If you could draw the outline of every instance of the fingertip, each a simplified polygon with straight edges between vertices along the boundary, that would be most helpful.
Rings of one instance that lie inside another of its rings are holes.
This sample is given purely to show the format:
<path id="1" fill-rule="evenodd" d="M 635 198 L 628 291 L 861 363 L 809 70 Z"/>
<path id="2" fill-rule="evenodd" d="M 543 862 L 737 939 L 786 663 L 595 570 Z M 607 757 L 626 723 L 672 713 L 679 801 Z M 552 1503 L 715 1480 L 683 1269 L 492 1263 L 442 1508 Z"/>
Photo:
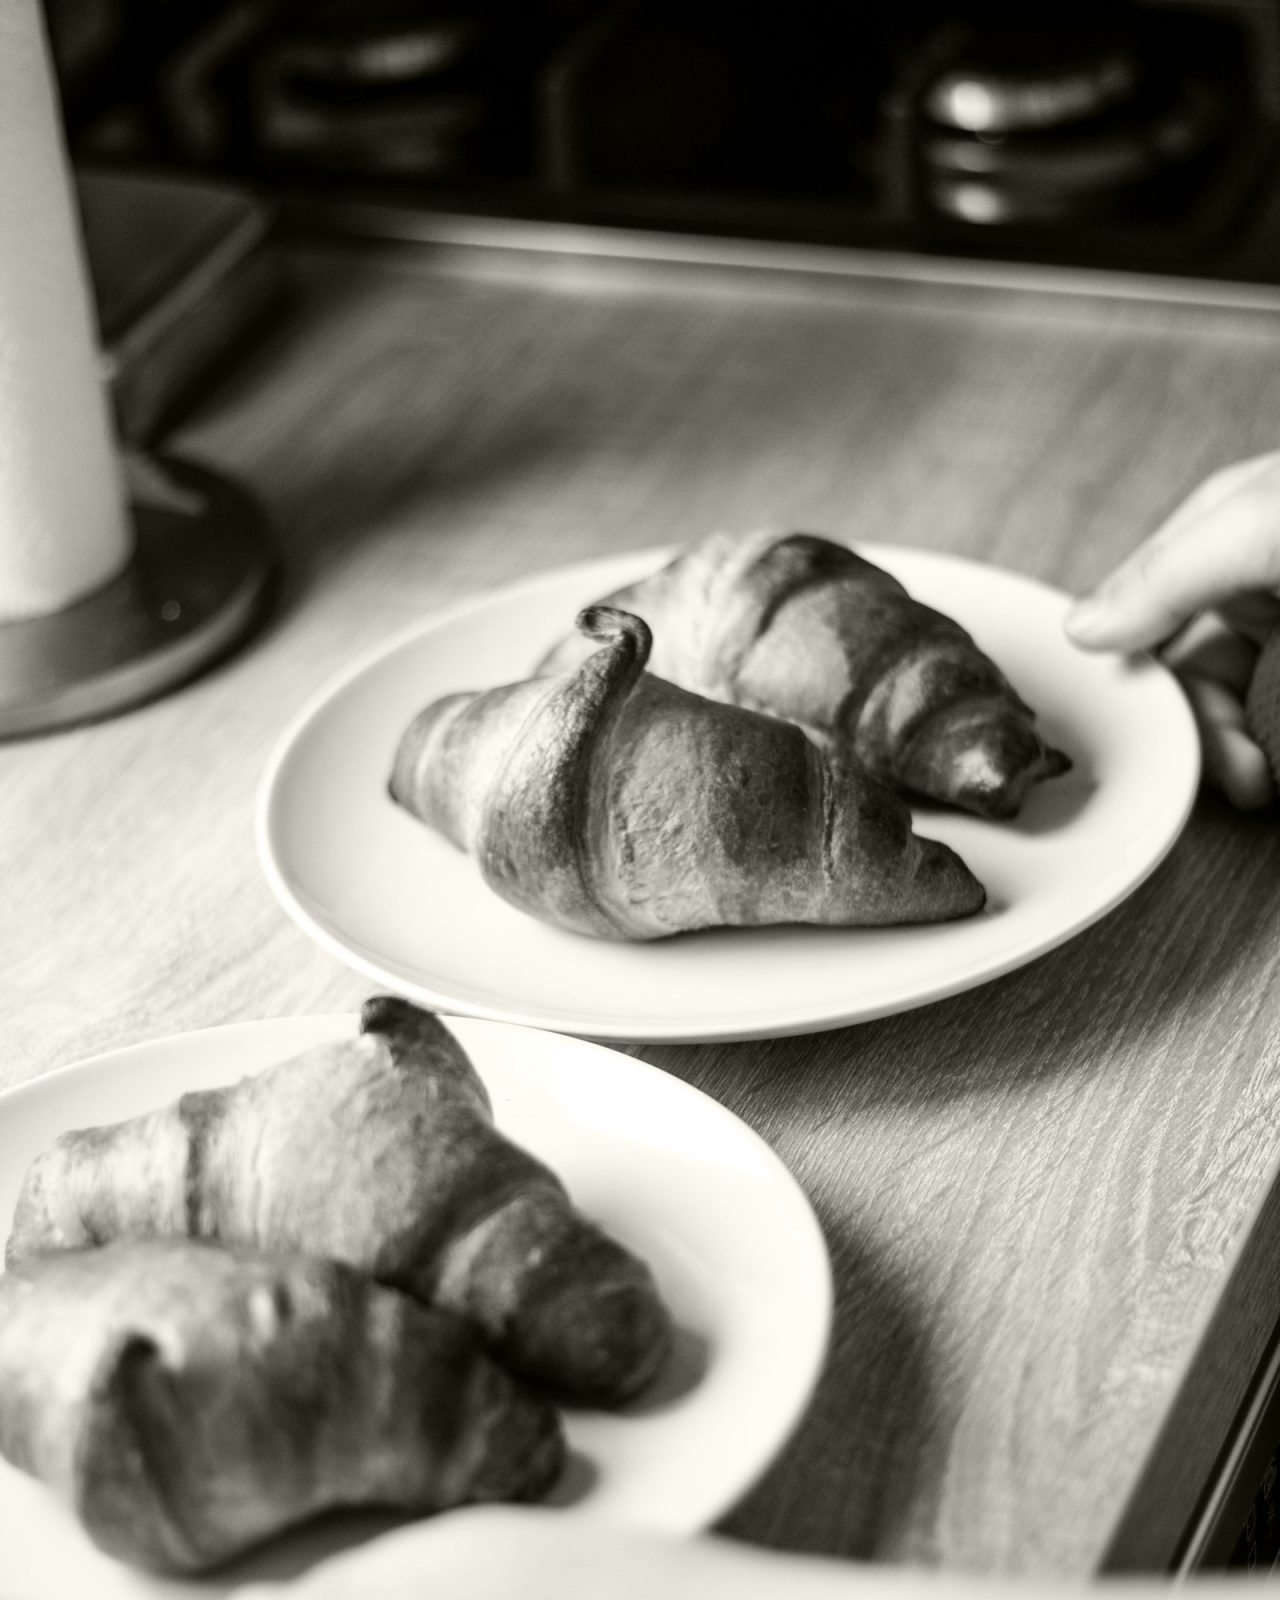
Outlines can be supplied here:
<path id="1" fill-rule="evenodd" d="M 1240 729 L 1218 726 L 1212 743 L 1205 742 L 1205 770 L 1207 780 L 1221 791 L 1232 805 L 1243 810 L 1259 810 L 1271 803 L 1277 792 L 1267 756 L 1259 746 Z"/>
<path id="2" fill-rule="evenodd" d="M 1069 639 L 1085 648 L 1096 648 L 1100 638 L 1105 638 L 1107 621 L 1105 609 L 1094 597 L 1086 597 L 1072 604 L 1064 617 L 1064 627 Z"/>
<path id="3" fill-rule="evenodd" d="M 1268 804 L 1275 795 L 1275 783 L 1267 755 L 1246 728 L 1244 704 L 1224 685 L 1211 678 L 1185 672 L 1179 676 L 1197 724 L 1201 740 L 1204 783 L 1222 793 L 1231 804 L 1242 810 L 1256 810 Z"/>
<path id="4" fill-rule="evenodd" d="M 1113 596 L 1100 592 L 1075 603 L 1066 613 L 1064 625 L 1067 636 L 1079 647 L 1089 650 L 1137 651 L 1157 646 L 1175 632 L 1178 624 L 1162 614 L 1158 617 L 1141 612 L 1126 604 L 1124 596 Z"/>
<path id="5" fill-rule="evenodd" d="M 1130 648 L 1126 631 L 1115 609 L 1102 594 L 1094 594 L 1078 601 L 1069 609 L 1064 620 L 1065 631 L 1070 639 L 1080 647 L 1091 650 L 1120 649 Z"/>

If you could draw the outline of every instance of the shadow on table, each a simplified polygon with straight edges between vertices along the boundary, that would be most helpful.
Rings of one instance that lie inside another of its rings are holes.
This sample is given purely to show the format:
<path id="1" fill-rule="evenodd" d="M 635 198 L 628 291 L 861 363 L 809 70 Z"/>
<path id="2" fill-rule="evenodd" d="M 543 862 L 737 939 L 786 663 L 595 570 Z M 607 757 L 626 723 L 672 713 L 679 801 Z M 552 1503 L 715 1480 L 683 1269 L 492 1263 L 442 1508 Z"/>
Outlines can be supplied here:
<path id="1" fill-rule="evenodd" d="M 794 1549 L 866 1559 L 892 1554 L 909 1516 L 915 1521 L 933 1491 L 922 1477 L 920 1439 L 946 1423 L 939 1411 L 930 1350 L 909 1282 L 872 1251 L 859 1229 L 827 1225 L 836 1282 L 847 1286 L 835 1310 L 832 1344 L 822 1378 L 799 1429 L 763 1480 L 719 1526 L 724 1533 L 763 1542 L 776 1543 Z M 842 1485 L 838 1511 L 826 1489 L 833 1481 Z"/>

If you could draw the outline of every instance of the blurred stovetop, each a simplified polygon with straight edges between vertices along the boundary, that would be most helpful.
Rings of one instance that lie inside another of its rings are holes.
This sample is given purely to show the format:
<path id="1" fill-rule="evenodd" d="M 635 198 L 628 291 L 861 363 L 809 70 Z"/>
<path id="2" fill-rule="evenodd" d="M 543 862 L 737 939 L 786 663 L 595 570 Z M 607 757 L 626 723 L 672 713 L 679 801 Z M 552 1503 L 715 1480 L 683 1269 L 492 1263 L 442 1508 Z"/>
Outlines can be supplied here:
<path id="1" fill-rule="evenodd" d="M 180 9 L 151 0 L 47 0 L 74 152 L 84 160 L 234 182 L 313 220 L 359 216 L 359 207 L 574 222 L 1265 282 L 1280 282 L 1280 10 L 1268 0 L 1115 0 L 1016 7 L 923 0 L 860 8 L 807 0 L 733 7 L 721 0 L 469 0 L 195 0 Z"/>

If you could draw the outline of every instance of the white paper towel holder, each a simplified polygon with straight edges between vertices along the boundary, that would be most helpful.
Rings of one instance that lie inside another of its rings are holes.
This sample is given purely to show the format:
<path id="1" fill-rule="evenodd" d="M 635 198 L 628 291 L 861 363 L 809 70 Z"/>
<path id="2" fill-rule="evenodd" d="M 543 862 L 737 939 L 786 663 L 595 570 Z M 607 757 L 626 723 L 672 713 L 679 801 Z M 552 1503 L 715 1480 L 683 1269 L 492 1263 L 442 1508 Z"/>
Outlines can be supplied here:
<path id="1" fill-rule="evenodd" d="M 165 493 L 130 497 L 134 547 L 125 569 L 112 581 L 56 613 L 0 622 L 0 739 L 22 737 L 101 720 L 151 700 L 187 682 L 228 655 L 265 617 L 274 583 L 275 564 L 256 505 L 244 491 L 223 476 L 183 459 L 163 456 L 152 464 Z"/>

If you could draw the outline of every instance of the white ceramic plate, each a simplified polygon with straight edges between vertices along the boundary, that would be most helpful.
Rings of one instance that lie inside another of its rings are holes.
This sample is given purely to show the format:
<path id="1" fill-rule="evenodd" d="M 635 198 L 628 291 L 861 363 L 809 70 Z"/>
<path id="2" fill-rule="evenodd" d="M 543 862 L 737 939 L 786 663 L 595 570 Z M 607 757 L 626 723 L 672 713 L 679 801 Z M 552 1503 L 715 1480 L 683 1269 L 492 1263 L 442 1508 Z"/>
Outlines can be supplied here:
<path id="1" fill-rule="evenodd" d="M 808 1202 L 781 1162 L 755 1134 L 714 1100 L 664 1072 L 596 1044 L 497 1023 L 461 1019 L 450 1023 L 491 1091 L 498 1125 L 557 1170 L 581 1208 L 649 1262 L 679 1330 L 674 1354 L 647 1394 L 621 1412 L 566 1411 L 571 1462 L 552 1504 L 683 1534 L 706 1527 L 739 1498 L 770 1462 L 805 1408 L 824 1359 L 831 1315 L 831 1283 L 825 1244 Z M 0 1097 L 0 1226 L 7 1238 L 21 1175 L 35 1155 L 68 1128 L 112 1122 L 168 1102 L 182 1092 L 229 1082 L 322 1040 L 355 1032 L 354 1016 L 324 1016 L 240 1024 L 152 1042 L 74 1065 Z M 211 1583 L 160 1582 L 100 1555 L 44 1489 L 0 1460 L 0 1595 L 54 1597 L 210 1593 Z M 337 1521 L 290 1536 L 217 1576 L 215 1594 L 249 1578 L 289 1575 L 387 1523 L 364 1517 Z"/>
<path id="2" fill-rule="evenodd" d="M 651 551 L 570 568 L 498 592 L 434 618 L 353 666 L 309 703 L 286 733 L 265 774 L 257 815 L 260 853 L 271 885 L 287 911 L 325 947 L 375 980 L 430 1007 L 597 1037 L 699 1040 L 771 1036 L 835 1027 L 903 1010 L 979 985 L 1057 946 L 1113 908 L 1154 869 L 1188 818 L 1199 780 L 1199 748 L 1191 715 L 1176 681 L 1156 662 L 1089 656 L 1069 645 L 1061 629 L 1068 597 L 1024 577 L 968 561 L 901 547 L 859 546 L 863 553 L 898 576 L 916 597 L 958 618 L 1036 710 L 1046 738 L 1072 755 L 1073 772 L 1036 788 L 1016 823 L 995 824 L 937 809 L 917 811 L 918 830 L 955 847 L 989 891 L 988 910 L 960 923 L 876 930 L 800 928 L 712 930 L 647 944 L 619 945 L 552 929 L 506 904 L 484 884 L 473 862 L 397 807 L 385 792 L 394 750 L 413 714 L 439 695 L 523 678 L 584 604 L 658 567 L 668 552 Z"/>

